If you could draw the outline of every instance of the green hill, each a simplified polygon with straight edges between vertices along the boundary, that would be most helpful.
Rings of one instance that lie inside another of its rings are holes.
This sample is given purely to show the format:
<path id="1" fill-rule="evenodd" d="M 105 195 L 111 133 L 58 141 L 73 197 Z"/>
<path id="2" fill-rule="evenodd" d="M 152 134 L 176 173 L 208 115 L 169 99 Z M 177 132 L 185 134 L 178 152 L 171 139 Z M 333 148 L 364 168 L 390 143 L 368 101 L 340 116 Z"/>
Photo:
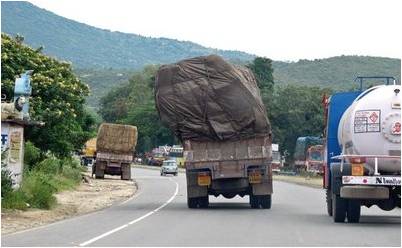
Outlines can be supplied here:
<path id="1" fill-rule="evenodd" d="M 43 45 L 43 53 L 72 62 L 76 72 L 80 78 L 91 86 L 91 95 L 88 99 L 89 105 L 97 106 L 99 98 L 115 86 L 127 81 L 132 74 L 149 64 L 160 64 L 171 63 L 185 58 L 216 53 L 235 63 L 245 64 L 252 60 L 254 56 L 243 52 L 235 51 L 226 51 L 203 47 L 195 43 L 163 38 L 152 38 L 100 29 L 59 16 L 48 11 L 37 7 L 27 2 L 1 2 L 1 31 L 13 35 L 19 34 L 25 37 L 24 42 L 35 49 Z M 361 56 L 339 56 L 325 59 L 305 60 L 290 62 L 273 61 L 275 84 L 317 85 L 323 87 L 329 87 L 339 90 L 349 89 L 353 87 L 353 79 L 357 76 L 395 76 L 400 83 L 401 73 L 401 59 Z"/>
<path id="2" fill-rule="evenodd" d="M 25 37 L 25 42 L 34 48 L 44 46 L 44 53 L 50 55 L 73 62 L 74 67 L 97 68 L 123 68 L 140 69 L 146 64 L 159 64 L 168 63 L 189 57 L 204 55 L 215 53 L 233 61 L 251 60 L 253 55 L 237 51 L 227 51 L 203 47 L 195 43 L 164 38 L 151 38 L 138 35 L 111 31 L 97 28 L 62 17 L 55 14 L 44 9 L 39 8 L 28 2 L 7 2 L 1 1 L 1 27 L 2 31 L 13 36 L 19 34 Z"/>

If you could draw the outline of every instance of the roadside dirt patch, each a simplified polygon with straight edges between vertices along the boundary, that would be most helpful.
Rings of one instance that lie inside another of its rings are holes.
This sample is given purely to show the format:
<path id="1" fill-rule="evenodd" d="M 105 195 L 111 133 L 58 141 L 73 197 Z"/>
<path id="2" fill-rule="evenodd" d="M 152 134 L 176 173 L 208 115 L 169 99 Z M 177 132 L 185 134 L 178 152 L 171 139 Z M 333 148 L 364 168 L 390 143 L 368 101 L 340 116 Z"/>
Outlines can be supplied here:
<path id="1" fill-rule="evenodd" d="M 278 175 L 273 175 L 273 180 L 275 180 L 293 183 L 316 188 L 322 188 L 322 182 L 323 182 L 322 178 L 318 177 L 308 177 L 298 176 Z"/>
<path id="2" fill-rule="evenodd" d="M 58 203 L 56 207 L 50 210 L 30 209 L 26 211 L 16 210 L 2 210 L 1 217 L 1 234 L 7 234 L 47 224 L 74 216 L 80 215 L 104 208 L 108 207 L 117 202 L 122 201 L 134 195 L 137 189 L 135 181 L 128 181 L 120 180 L 120 176 L 110 176 L 106 175 L 104 180 L 96 180 L 92 178 L 89 172 L 85 174 L 85 180 L 75 190 L 60 192 L 55 195 Z"/>

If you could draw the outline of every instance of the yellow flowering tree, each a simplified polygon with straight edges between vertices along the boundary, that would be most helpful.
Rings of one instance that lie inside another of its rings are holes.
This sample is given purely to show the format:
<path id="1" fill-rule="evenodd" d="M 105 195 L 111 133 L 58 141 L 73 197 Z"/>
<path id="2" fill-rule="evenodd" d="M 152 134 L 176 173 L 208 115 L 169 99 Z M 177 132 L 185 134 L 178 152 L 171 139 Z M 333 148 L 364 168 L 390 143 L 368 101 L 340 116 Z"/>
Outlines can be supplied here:
<path id="1" fill-rule="evenodd" d="M 22 44 L 23 39 L 20 37 L 12 38 L 2 33 L 1 38 L 1 84 L 2 94 L 6 94 L 8 101 L 13 98 L 14 81 L 16 77 L 27 70 L 34 70 L 31 80 L 32 88 L 32 97 L 30 100 L 30 114 L 32 119 L 45 122 L 45 127 L 27 127 L 27 139 L 31 141 L 44 152 L 50 151 L 57 155 L 62 157 L 70 155 L 72 151 L 79 149 L 82 145 L 92 134 L 94 127 L 94 118 L 87 113 L 84 108 L 85 98 L 89 93 L 89 86 L 83 83 L 73 74 L 71 64 L 67 62 L 63 62 L 45 55 L 41 53 L 42 48 L 34 49 Z"/>

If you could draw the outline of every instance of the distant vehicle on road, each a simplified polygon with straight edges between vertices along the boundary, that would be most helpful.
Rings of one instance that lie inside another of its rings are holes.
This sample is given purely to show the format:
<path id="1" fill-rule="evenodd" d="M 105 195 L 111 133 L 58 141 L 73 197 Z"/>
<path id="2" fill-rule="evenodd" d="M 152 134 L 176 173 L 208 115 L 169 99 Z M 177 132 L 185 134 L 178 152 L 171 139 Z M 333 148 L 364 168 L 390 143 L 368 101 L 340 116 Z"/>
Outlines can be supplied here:
<path id="1" fill-rule="evenodd" d="M 294 155 L 294 168 L 296 172 L 305 171 L 307 170 L 308 158 L 308 150 L 311 146 L 318 145 L 322 145 L 323 143 L 323 139 L 319 137 L 311 136 L 307 136 L 305 137 L 298 137 L 296 143 Z"/>
<path id="2" fill-rule="evenodd" d="M 184 162 L 185 160 L 183 154 L 183 147 L 181 146 L 173 146 L 170 150 L 169 155 L 169 159 L 171 160 L 175 160 L 178 166 L 180 167 L 184 167 Z"/>
<path id="3" fill-rule="evenodd" d="M 324 156 L 324 146 L 322 145 L 313 145 L 315 146 L 310 146 L 307 151 L 306 160 L 306 170 L 309 172 L 322 175 L 324 171 L 324 160 L 323 162 Z"/>
<path id="4" fill-rule="evenodd" d="M 178 174 L 178 168 L 177 164 L 175 160 L 165 160 L 162 165 L 161 168 L 160 172 L 161 176 L 164 176 L 168 174 L 173 174 L 175 176 L 179 175 Z"/>
<path id="5" fill-rule="evenodd" d="M 280 172 L 280 171 L 283 166 L 281 155 L 279 151 L 279 145 L 277 144 L 272 144 L 272 160 L 271 164 L 272 168 L 272 172 L 276 172 L 276 173 Z"/>
<path id="6" fill-rule="evenodd" d="M 97 147 L 96 162 L 92 168 L 92 172 L 96 178 L 104 178 L 104 174 L 115 175 L 120 175 L 122 180 L 131 180 L 131 164 L 133 161 L 133 156 L 137 140 L 137 129 L 135 126 L 105 123 L 104 123 L 99 127 L 97 139 L 96 149 Z"/>
<path id="7" fill-rule="evenodd" d="M 93 164 L 96 156 L 96 137 L 91 139 L 86 142 L 82 151 L 81 160 L 81 164 L 86 166 L 91 165 Z"/>
<path id="8" fill-rule="evenodd" d="M 330 98 L 324 98 L 326 128 L 324 184 L 326 191 L 327 213 L 333 217 L 334 222 L 344 222 L 346 218 L 349 223 L 359 222 L 361 213 L 361 206 L 369 207 L 376 205 L 383 210 L 388 211 L 401 206 L 401 85 L 396 85 L 394 77 L 358 77 L 357 79 L 360 83 L 360 90 L 352 92 L 345 92 L 333 94 Z M 372 87 L 364 91 L 362 85 L 365 79 L 380 79 L 387 84 Z M 394 82 L 393 86 L 388 84 L 390 80 Z"/>

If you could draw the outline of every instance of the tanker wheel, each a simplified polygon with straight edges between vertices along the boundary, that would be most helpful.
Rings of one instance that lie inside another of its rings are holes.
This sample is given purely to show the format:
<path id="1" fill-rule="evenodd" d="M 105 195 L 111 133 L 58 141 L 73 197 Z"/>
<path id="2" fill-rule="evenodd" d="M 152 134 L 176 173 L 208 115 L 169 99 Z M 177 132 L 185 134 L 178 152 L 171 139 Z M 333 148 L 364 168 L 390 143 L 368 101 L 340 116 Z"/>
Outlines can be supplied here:
<path id="1" fill-rule="evenodd" d="M 131 164 L 125 163 L 121 165 L 121 180 L 130 180 L 131 178 L 131 170 L 130 165 Z"/>
<path id="2" fill-rule="evenodd" d="M 332 216 L 332 200 L 331 193 L 330 189 L 326 189 L 326 198 L 327 212 L 329 216 Z"/>
<path id="3" fill-rule="evenodd" d="M 347 219 L 349 223 L 358 223 L 360 219 L 361 210 L 361 206 L 359 201 L 357 200 L 350 200 L 348 201 L 347 212 Z"/>
<path id="4" fill-rule="evenodd" d="M 263 195 L 259 196 L 260 200 L 260 204 L 263 209 L 269 209 L 271 208 L 272 200 L 272 196 L 270 195 Z"/>
<path id="5" fill-rule="evenodd" d="M 252 194 L 251 193 L 249 197 L 250 199 L 250 204 L 251 208 L 255 208 L 253 209 L 259 208 L 259 197 Z"/>
<path id="6" fill-rule="evenodd" d="M 345 221 L 347 209 L 347 200 L 341 198 L 340 195 L 332 194 L 332 211 L 334 222 L 339 223 L 339 222 L 343 223 Z"/>
<path id="7" fill-rule="evenodd" d="M 198 204 L 198 198 L 193 198 L 187 197 L 187 202 L 188 208 L 197 208 Z"/>
<path id="8" fill-rule="evenodd" d="M 104 179 L 104 170 L 101 169 L 100 166 L 99 167 L 96 163 L 95 166 L 95 178 L 98 179 Z"/>

